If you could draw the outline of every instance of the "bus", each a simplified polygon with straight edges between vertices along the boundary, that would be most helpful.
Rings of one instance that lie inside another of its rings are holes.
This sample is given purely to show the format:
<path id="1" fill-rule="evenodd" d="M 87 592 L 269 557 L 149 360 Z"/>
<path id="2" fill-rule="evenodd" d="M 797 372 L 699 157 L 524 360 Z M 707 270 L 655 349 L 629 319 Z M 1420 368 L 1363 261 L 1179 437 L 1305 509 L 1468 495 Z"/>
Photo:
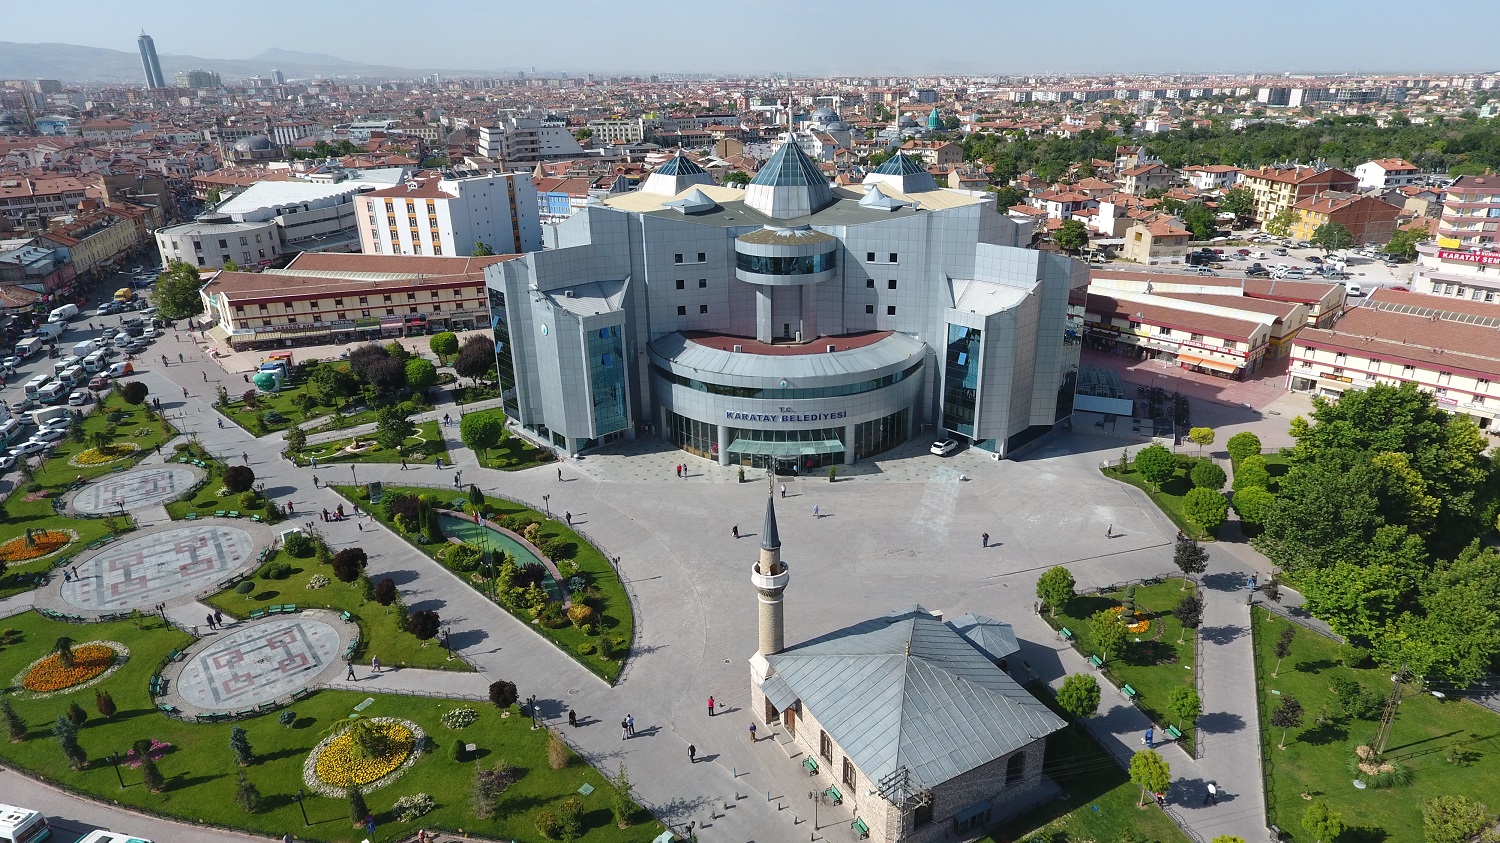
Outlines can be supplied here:
<path id="1" fill-rule="evenodd" d="M 0 803 L 0 843 L 39 843 L 51 837 L 51 829 L 45 816 L 36 811 L 6 804 Z"/>

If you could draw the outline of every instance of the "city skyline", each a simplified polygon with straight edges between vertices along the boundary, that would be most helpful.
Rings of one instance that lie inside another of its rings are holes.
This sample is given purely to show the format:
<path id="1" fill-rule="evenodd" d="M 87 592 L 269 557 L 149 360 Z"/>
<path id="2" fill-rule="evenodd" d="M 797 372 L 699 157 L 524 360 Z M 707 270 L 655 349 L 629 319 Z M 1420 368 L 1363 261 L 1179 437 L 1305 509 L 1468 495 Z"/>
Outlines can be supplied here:
<path id="1" fill-rule="evenodd" d="M 642 23 L 641 38 L 603 38 L 626 21 L 604 17 L 611 8 L 595 0 L 560 0 L 542 7 L 517 7 L 492 27 L 405 27 L 394 0 L 368 0 L 353 27 L 346 13 L 331 7 L 297 7 L 295 27 L 277 14 L 237 22 L 234 41 L 219 41 L 185 0 L 161 0 L 144 10 L 100 0 L 81 0 L 64 28 L 57 17 L 31 16 L 10 22 L 6 37 L 21 43 L 66 43 L 123 50 L 142 28 L 153 35 L 162 54 L 235 59 L 277 49 L 323 54 L 358 63 L 473 72 L 670 73 L 824 75 L 1274 73 L 1404 73 L 1488 70 L 1481 58 L 1453 50 L 1418 52 L 1372 42 L 1362 21 L 1390 21 L 1411 13 L 1409 5 L 1386 0 L 1360 4 L 1336 0 L 1311 4 L 1272 0 L 1247 17 L 1231 9 L 1175 0 L 1151 0 L 1144 11 L 1125 12 L 1100 0 L 1086 0 L 1069 7 L 1066 19 L 1048 7 L 975 8 L 947 0 L 925 5 L 917 22 L 912 8 L 886 0 L 876 0 L 851 17 L 835 5 L 772 0 L 759 6 L 752 20 L 723 24 L 692 16 L 660 16 Z M 559 51 L 551 39 L 534 37 L 568 21 L 599 21 L 597 37 L 584 38 L 587 50 Z M 1455 0 L 1447 9 L 1455 17 L 1481 17 L 1489 9 L 1479 0 Z M 433 20 L 477 12 L 470 4 L 449 1 L 435 4 Z M 930 35 L 913 38 L 913 25 L 926 21 Z M 965 33 L 992 33 L 977 40 Z"/>

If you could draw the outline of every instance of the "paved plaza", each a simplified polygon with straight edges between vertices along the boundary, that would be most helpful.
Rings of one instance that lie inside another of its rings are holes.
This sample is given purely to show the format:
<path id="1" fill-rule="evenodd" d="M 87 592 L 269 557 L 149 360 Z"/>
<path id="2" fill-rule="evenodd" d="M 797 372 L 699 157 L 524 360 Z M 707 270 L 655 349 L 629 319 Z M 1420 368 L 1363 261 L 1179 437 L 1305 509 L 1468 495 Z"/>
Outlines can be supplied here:
<path id="1" fill-rule="evenodd" d="M 117 513 L 122 509 L 129 511 L 161 504 L 177 499 L 194 485 L 200 473 L 185 465 L 160 465 L 140 468 L 119 474 L 106 475 L 90 483 L 78 492 L 72 500 L 73 509 L 87 515 L 101 515 Z"/>
<path id="2" fill-rule="evenodd" d="M 156 605 L 213 590 L 215 585 L 236 573 L 252 568 L 256 563 L 254 540 L 247 530 L 227 524 L 198 523 L 158 530 L 112 543 L 73 566 L 78 576 L 61 584 L 61 598 L 70 606 L 89 611 L 115 612 L 139 609 L 149 611 Z"/>
<path id="3" fill-rule="evenodd" d="M 244 710 L 282 698 L 314 684 L 326 670 L 341 670 L 341 624 L 332 613 L 319 612 L 277 617 L 253 622 L 205 639 L 193 648 L 166 678 L 180 700 L 188 706 L 207 711 Z"/>

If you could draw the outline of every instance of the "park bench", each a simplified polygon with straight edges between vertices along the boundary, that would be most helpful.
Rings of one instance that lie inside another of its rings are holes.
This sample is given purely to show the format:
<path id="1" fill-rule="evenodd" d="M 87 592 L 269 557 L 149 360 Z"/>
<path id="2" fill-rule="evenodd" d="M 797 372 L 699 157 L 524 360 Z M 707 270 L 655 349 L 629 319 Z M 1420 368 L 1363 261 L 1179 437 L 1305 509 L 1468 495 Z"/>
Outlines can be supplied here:
<path id="1" fill-rule="evenodd" d="M 153 697 L 162 695 L 164 688 L 164 679 L 158 674 L 152 676 L 150 680 L 150 691 Z"/>
<path id="2" fill-rule="evenodd" d="M 175 662 L 181 658 L 183 654 L 181 649 L 175 649 L 168 653 L 168 661 Z"/>
<path id="3" fill-rule="evenodd" d="M 253 709 L 247 709 L 236 712 L 232 717 L 236 719 L 247 719 L 256 715 L 256 711 Z"/>
<path id="4" fill-rule="evenodd" d="M 825 794 L 832 800 L 832 804 L 837 805 L 842 804 L 843 796 L 836 786 L 830 786 L 825 790 Z"/>
<path id="5" fill-rule="evenodd" d="M 1091 655 L 1088 659 L 1088 661 L 1094 668 L 1102 668 L 1103 660 L 1097 655 Z"/>
<path id="6" fill-rule="evenodd" d="M 340 616 L 343 621 L 347 623 L 353 623 L 353 617 L 349 611 L 345 610 L 341 612 Z"/>
<path id="7" fill-rule="evenodd" d="M 220 509 L 214 512 L 215 517 L 224 517 L 226 514 L 226 510 Z"/>
<path id="8" fill-rule="evenodd" d="M 229 518 L 234 518 L 236 519 L 240 517 L 240 512 L 236 510 L 230 511 L 227 514 Z"/>
<path id="9" fill-rule="evenodd" d="M 1170 725 L 1166 727 L 1165 732 L 1168 736 L 1175 740 L 1181 740 L 1183 733 L 1175 726 Z"/>
<path id="10" fill-rule="evenodd" d="M 282 613 L 282 606 L 279 604 L 275 604 L 267 607 L 266 612 L 269 615 L 274 615 Z"/>
<path id="11" fill-rule="evenodd" d="M 306 688 L 301 688 L 291 693 L 291 699 L 295 701 L 303 698 L 312 692 Z"/>
<path id="12" fill-rule="evenodd" d="M 258 514 L 253 514 L 249 517 L 253 522 L 260 523 L 263 521 L 262 517 Z"/>
<path id="13" fill-rule="evenodd" d="M 867 839 L 869 835 L 869 828 L 867 823 L 860 818 L 856 817 L 851 823 L 851 828 L 858 832 L 859 839 Z"/>
<path id="14" fill-rule="evenodd" d="M 266 610 L 262 609 L 255 609 L 250 612 L 249 618 L 253 620 L 266 616 Z"/>
<path id="15" fill-rule="evenodd" d="M 1127 683 L 1122 686 L 1121 691 L 1127 698 L 1134 700 L 1139 697 L 1139 692 Z"/>
<path id="16" fill-rule="evenodd" d="M 256 706 L 256 711 L 262 713 L 274 710 L 278 707 L 276 703 L 272 702 L 266 702 L 268 703 L 263 703 Z"/>
<path id="17" fill-rule="evenodd" d="M 157 708 L 163 712 L 169 714 L 175 714 L 179 713 L 179 709 L 171 705 L 162 703 L 158 703 Z"/>
<path id="18" fill-rule="evenodd" d="M 283 604 L 283 613 L 296 613 L 298 610 L 297 604 Z"/>
<path id="19" fill-rule="evenodd" d="M 807 769 L 810 775 L 814 775 L 818 772 L 819 766 L 817 760 L 813 758 L 808 758 L 803 761 L 802 765 Z"/>
<path id="20" fill-rule="evenodd" d="M 1061 638 L 1067 641 L 1074 641 L 1076 636 L 1068 627 L 1063 627 L 1058 631 Z"/>
<path id="21" fill-rule="evenodd" d="M 184 516 L 184 520 L 196 520 L 198 516 L 196 512 L 187 512 Z"/>

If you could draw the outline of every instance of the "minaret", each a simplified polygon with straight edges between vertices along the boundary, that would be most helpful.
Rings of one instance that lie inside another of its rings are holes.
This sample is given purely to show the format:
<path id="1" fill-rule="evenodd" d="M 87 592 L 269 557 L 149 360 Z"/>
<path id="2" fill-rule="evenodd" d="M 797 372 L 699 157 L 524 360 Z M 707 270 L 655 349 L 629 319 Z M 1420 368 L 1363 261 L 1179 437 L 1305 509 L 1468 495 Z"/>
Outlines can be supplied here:
<path id="1" fill-rule="evenodd" d="M 758 594 L 758 614 L 759 644 L 757 656 L 762 657 L 775 654 L 784 649 L 783 594 L 789 582 L 790 576 L 787 566 L 780 559 L 780 542 L 774 508 L 774 495 L 768 495 L 759 558 L 752 574 L 752 582 Z"/>

